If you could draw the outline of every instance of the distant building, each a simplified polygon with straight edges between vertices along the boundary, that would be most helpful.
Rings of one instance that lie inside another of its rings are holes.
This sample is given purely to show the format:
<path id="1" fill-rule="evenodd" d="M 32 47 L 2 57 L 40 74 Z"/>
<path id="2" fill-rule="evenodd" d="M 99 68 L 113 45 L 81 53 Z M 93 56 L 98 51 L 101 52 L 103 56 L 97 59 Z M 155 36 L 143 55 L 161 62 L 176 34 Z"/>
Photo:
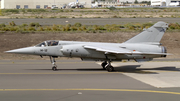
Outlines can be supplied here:
<path id="1" fill-rule="evenodd" d="M 78 0 L 1 0 L 1 9 L 37 9 L 41 8 L 42 9 L 49 7 L 57 7 L 59 8 L 64 7 L 62 6 L 66 4 L 67 5 L 71 2 L 75 2 Z M 84 6 L 90 8 L 91 6 L 91 0 L 79 0 L 79 2 L 84 2 L 87 4 Z"/>
<path id="2" fill-rule="evenodd" d="M 93 2 L 97 1 L 95 2 L 115 2 L 119 3 L 126 2 L 134 3 L 136 1 L 134 0 L 92 0 Z M 147 1 L 151 1 L 149 0 L 137 0 L 138 2 Z"/>
<path id="3" fill-rule="evenodd" d="M 154 6 L 180 6 L 180 0 L 151 0 L 151 5 Z"/>

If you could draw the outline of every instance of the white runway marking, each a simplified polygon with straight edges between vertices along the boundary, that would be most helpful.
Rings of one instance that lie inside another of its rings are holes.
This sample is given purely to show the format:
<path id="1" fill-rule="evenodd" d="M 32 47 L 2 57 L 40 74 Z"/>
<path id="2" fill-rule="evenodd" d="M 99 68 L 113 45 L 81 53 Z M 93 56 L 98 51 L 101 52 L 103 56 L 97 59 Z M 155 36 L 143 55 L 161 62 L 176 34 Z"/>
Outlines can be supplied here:
<path id="1" fill-rule="evenodd" d="M 164 73 L 154 74 L 144 74 L 128 73 L 122 73 L 128 76 L 138 80 L 145 83 L 155 87 L 161 88 L 170 87 L 180 87 L 180 73 L 170 72 L 166 73 L 168 72 Z"/>
<path id="2" fill-rule="evenodd" d="M 123 62 L 119 63 L 112 63 L 116 70 L 118 68 L 120 73 L 122 71 L 124 75 L 126 75 L 140 81 L 155 87 L 161 88 L 172 87 L 180 87 L 180 62 L 145 62 L 141 63 L 133 62 Z M 132 66 L 137 66 L 135 65 L 140 65 L 140 67 L 134 67 Z"/>

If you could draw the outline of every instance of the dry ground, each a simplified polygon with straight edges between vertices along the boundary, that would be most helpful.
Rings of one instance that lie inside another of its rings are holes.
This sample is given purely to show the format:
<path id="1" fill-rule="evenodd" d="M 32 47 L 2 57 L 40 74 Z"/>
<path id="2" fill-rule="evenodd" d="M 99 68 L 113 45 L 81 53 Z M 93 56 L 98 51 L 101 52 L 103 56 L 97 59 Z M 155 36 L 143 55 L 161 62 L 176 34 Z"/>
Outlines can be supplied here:
<path id="1" fill-rule="evenodd" d="M 29 11 L 22 12 L 21 9 L 19 13 L 11 12 L 7 12 L 4 10 L 2 10 L 2 16 L 0 16 L 0 18 L 179 18 L 180 16 L 180 11 L 179 7 L 175 7 L 177 8 L 163 8 L 159 9 L 149 8 L 122 8 L 114 10 L 113 11 L 108 9 L 65 9 L 61 10 L 61 9 L 54 10 L 50 10 L 44 9 L 47 11 L 43 12 L 37 12 L 39 11 L 33 12 L 27 12 Z M 1 15 L 1 11 L 0 13 Z"/>
<path id="2" fill-rule="evenodd" d="M 139 33 L 137 32 L 133 33 L 132 31 L 131 33 L 125 32 L 117 32 L 113 33 L 45 33 L 47 34 L 41 33 L 22 34 L 16 33 L 10 33 L 0 34 L 0 59 L 40 59 L 40 57 L 36 56 L 23 55 L 11 54 L 4 53 L 4 51 L 5 51 L 18 48 L 26 47 L 35 45 L 43 41 L 48 40 L 53 40 L 80 41 L 86 41 L 105 42 L 109 42 L 120 43 L 125 41 L 137 34 Z M 166 32 L 162 39 L 161 44 L 162 42 L 163 46 L 167 47 L 168 53 L 170 53 L 175 54 L 167 57 L 168 58 L 179 58 L 180 56 L 180 36 L 178 32 Z"/>

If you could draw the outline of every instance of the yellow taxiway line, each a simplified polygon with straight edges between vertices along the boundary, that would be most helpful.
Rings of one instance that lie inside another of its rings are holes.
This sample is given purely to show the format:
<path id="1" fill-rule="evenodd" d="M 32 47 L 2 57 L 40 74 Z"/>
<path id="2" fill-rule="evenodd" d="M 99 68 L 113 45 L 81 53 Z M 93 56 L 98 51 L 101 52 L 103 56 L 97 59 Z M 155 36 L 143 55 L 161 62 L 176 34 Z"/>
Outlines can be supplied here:
<path id="1" fill-rule="evenodd" d="M 125 89 L 0 89 L 0 91 L 109 91 L 124 92 L 135 92 L 150 93 L 154 93 L 167 94 L 180 95 L 180 92 L 176 92 L 162 91 L 148 90 L 139 90 Z"/>

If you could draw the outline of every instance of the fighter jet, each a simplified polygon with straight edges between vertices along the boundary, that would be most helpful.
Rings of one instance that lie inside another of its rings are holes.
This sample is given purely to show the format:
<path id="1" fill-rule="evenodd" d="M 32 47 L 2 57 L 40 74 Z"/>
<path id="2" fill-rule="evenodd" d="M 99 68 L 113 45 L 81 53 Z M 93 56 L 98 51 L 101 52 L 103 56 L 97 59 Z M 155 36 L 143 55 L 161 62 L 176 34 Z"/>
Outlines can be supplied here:
<path id="1" fill-rule="evenodd" d="M 45 41 L 35 46 L 11 50 L 5 52 L 9 53 L 26 54 L 34 55 L 38 55 L 42 57 L 45 56 L 49 56 L 52 64 L 52 70 L 57 70 L 57 66 L 56 63 L 55 58 L 62 57 L 76 57 L 81 58 L 84 62 L 84 60 L 95 61 L 102 61 L 101 67 L 102 65 L 103 69 L 105 69 L 110 72 L 114 71 L 114 67 L 111 64 L 111 62 L 116 61 L 121 61 L 124 59 L 130 60 L 134 60 L 137 62 L 145 61 L 149 61 L 153 59 L 153 58 L 166 57 L 168 54 L 165 47 L 160 43 L 160 41 L 165 32 L 168 27 L 168 24 L 164 22 L 161 21 L 156 23 L 152 26 L 144 31 L 123 43 L 110 43 L 92 42 L 88 42 L 68 41 L 61 41 L 53 40 Z"/>
<path id="2" fill-rule="evenodd" d="M 80 8 L 84 8 L 84 5 L 86 5 L 86 2 L 79 2 L 78 0 L 75 2 L 70 2 L 68 5 L 69 8 L 77 8 L 75 7 Z"/>

